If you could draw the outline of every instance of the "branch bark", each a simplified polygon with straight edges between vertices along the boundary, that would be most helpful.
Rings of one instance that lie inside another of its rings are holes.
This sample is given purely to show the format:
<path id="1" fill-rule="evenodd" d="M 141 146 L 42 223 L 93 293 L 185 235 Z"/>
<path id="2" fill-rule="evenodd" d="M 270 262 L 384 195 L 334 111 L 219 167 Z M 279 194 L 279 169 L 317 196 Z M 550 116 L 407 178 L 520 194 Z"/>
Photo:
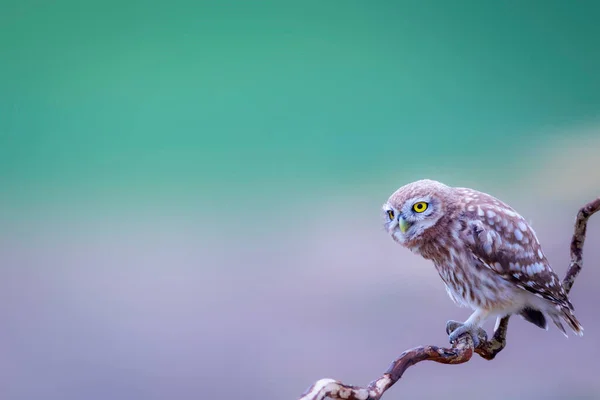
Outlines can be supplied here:
<path id="1" fill-rule="evenodd" d="M 381 377 L 373 381 L 366 387 L 348 385 L 333 379 L 320 379 L 307 389 L 298 400 L 321 400 L 326 398 L 352 400 L 379 400 L 385 392 L 397 382 L 409 367 L 423 361 L 432 361 L 444 364 L 461 364 L 469 361 L 475 352 L 485 359 L 490 360 L 494 359 L 497 354 L 505 348 L 509 317 L 504 317 L 495 328 L 493 337 L 487 341 L 483 341 L 477 348 L 473 348 L 473 342 L 469 334 L 462 335 L 450 348 L 444 348 L 431 345 L 427 346 L 421 346 L 405 351 L 395 360 Z M 585 240 L 587 224 L 589 217 L 600 210 L 600 197 L 580 208 L 575 221 L 575 226 L 570 248 L 571 261 L 563 282 L 566 292 L 570 291 L 583 265 L 582 251 Z"/>

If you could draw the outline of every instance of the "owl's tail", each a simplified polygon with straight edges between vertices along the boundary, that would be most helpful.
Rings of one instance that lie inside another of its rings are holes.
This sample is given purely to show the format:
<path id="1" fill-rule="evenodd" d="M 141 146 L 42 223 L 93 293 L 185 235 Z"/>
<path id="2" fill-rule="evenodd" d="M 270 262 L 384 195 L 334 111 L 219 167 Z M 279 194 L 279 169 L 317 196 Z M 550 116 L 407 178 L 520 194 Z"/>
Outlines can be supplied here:
<path id="1" fill-rule="evenodd" d="M 573 309 L 566 306 L 560 306 L 560 308 L 555 310 L 549 313 L 551 318 L 554 323 L 563 334 L 568 337 L 565 329 L 562 323 L 562 321 L 566 322 L 576 335 L 581 336 L 583 335 L 583 330 L 584 330 L 582 326 L 573 313 Z"/>

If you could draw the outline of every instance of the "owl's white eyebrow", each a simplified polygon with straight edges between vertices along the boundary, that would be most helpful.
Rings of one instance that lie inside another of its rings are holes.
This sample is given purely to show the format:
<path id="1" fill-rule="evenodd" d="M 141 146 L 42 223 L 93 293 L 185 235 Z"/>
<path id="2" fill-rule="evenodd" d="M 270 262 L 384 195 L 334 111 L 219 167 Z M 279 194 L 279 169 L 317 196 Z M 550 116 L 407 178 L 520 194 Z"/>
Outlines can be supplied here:
<path id="1" fill-rule="evenodd" d="M 427 195 L 428 196 L 424 196 L 414 197 L 408 200 L 407 203 L 411 203 L 423 201 L 424 202 L 430 202 L 431 200 L 431 196 Z"/>

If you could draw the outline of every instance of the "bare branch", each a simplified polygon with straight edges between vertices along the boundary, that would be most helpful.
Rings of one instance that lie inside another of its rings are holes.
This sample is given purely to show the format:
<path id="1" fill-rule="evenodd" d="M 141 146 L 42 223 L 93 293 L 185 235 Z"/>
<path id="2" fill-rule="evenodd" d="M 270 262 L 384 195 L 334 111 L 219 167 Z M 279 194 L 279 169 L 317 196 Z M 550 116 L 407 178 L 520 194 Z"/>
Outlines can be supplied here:
<path id="1" fill-rule="evenodd" d="M 356 400 L 379 400 L 385 392 L 397 382 L 409 367 L 423 361 L 432 361 L 444 364 L 460 364 L 469 361 L 475 352 L 485 359 L 492 360 L 506 345 L 506 336 L 508 327 L 509 317 L 504 317 L 495 329 L 493 337 L 488 341 L 483 341 L 477 348 L 473 349 L 473 342 L 469 334 L 462 335 L 450 348 L 443 348 L 435 346 L 420 346 L 406 351 L 397 358 L 380 378 L 371 382 L 366 388 L 348 385 L 332 379 L 322 379 L 316 382 L 303 393 L 299 400 L 321 400 L 326 398 Z M 563 282 L 565 289 L 569 292 L 582 268 L 583 262 L 582 255 L 586 232 L 587 222 L 590 216 L 600 210 L 600 197 L 582 207 L 578 212 L 571 244 L 571 262 Z"/>
<path id="2" fill-rule="evenodd" d="M 572 239 L 570 248 L 571 256 L 571 262 L 569 268 L 563 281 L 563 285 L 568 293 L 573 285 L 576 278 L 582 269 L 583 263 L 582 255 L 585 239 L 587 226 L 587 222 L 590 216 L 600 210 L 600 197 L 581 208 L 578 213 L 576 219 L 574 233 Z"/>

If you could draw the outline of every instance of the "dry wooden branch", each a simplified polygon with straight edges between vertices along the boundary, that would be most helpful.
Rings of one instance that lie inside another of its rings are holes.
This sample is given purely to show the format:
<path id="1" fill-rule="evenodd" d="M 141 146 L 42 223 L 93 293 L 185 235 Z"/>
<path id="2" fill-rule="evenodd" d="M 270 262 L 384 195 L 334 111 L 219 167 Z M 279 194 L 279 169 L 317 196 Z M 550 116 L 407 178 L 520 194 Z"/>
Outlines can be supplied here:
<path id="1" fill-rule="evenodd" d="M 493 337 L 488 341 L 483 341 L 477 348 L 473 348 L 473 341 L 469 334 L 462 335 L 450 348 L 443 348 L 435 346 L 420 346 L 403 352 L 380 378 L 371 382 L 366 388 L 349 385 L 333 379 L 322 379 L 317 381 L 302 394 L 299 400 L 321 400 L 326 398 L 356 400 L 378 400 L 392 386 L 400 379 L 407 368 L 422 361 L 432 361 L 444 364 L 460 364 L 469 361 L 475 352 L 485 359 L 492 360 L 506 345 L 506 339 L 509 317 L 504 317 L 495 328 Z M 583 263 L 582 254 L 586 233 L 587 222 L 590 216 L 600 210 L 600 197 L 582 207 L 577 214 L 574 231 L 571 243 L 571 261 L 563 283 L 567 293 L 571 290 L 575 280 L 582 268 Z"/>

